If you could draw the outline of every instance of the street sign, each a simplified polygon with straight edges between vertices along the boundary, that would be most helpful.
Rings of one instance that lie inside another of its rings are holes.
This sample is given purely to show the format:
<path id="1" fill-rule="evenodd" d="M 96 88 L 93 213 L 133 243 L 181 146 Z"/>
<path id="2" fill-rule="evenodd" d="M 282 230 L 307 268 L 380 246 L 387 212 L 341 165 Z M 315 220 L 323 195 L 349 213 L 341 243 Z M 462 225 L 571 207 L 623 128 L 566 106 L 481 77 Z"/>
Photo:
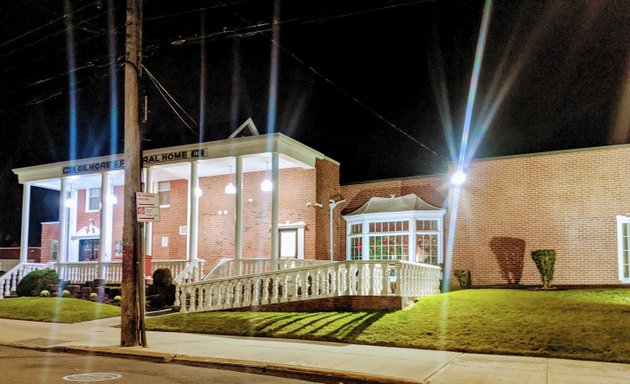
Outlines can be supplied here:
<path id="1" fill-rule="evenodd" d="M 142 192 L 136 192 L 136 198 L 137 220 L 139 222 L 160 222 L 159 194 L 148 193 Z"/>

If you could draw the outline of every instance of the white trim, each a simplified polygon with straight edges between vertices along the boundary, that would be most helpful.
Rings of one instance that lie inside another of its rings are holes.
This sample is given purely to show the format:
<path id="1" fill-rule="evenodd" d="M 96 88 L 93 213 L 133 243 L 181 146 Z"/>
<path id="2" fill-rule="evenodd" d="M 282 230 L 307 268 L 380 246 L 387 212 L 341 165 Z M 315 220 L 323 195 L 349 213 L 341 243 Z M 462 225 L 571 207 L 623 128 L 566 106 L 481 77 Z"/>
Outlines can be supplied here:
<path id="1" fill-rule="evenodd" d="M 618 256 L 618 271 L 619 281 L 622 283 L 630 283 L 630 277 L 624 277 L 623 265 L 624 261 L 623 259 L 624 257 L 623 251 L 624 247 L 623 240 L 623 228 L 622 228 L 624 224 L 630 223 L 630 216 L 625 216 L 620 215 L 616 216 L 617 222 Z M 630 249 L 630 243 L 629 246 Z"/>

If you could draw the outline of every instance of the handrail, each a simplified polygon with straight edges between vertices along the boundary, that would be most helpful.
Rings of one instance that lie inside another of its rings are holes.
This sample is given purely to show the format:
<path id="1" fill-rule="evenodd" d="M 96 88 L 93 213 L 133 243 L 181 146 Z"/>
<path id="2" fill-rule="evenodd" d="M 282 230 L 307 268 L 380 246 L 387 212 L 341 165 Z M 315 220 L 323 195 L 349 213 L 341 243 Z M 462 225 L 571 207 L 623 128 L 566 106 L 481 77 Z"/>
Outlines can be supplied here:
<path id="1" fill-rule="evenodd" d="M 174 279 L 174 284 L 191 283 L 201 280 L 203 272 L 203 267 L 206 261 L 202 259 L 195 259 L 188 264 Z"/>
<path id="2" fill-rule="evenodd" d="M 295 259 L 280 259 L 260 258 L 228 259 L 225 258 L 220 260 L 210 272 L 202 278 L 206 280 L 225 277 L 232 277 L 253 274 L 259 274 L 276 270 L 290 269 L 313 265 L 322 265 L 331 261 L 325 260 Z"/>
<path id="3" fill-rule="evenodd" d="M 177 283 L 175 305 L 181 307 L 181 312 L 192 312 L 246 307 L 338 296 L 382 296 L 421 297 L 439 293 L 439 284 L 441 268 L 431 265 L 399 261 L 345 261 L 343 262 L 329 262 L 297 268 L 242 275 L 234 277 L 225 277 L 186 283 Z"/>

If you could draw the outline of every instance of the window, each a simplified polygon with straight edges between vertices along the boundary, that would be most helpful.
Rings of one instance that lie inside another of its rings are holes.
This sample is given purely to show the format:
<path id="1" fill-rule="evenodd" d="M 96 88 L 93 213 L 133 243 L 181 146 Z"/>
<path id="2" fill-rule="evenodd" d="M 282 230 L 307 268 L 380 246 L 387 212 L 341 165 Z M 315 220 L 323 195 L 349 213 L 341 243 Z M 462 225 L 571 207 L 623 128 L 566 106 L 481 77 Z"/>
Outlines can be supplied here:
<path id="1" fill-rule="evenodd" d="M 369 236 L 369 256 L 370 260 L 408 260 L 408 244 L 409 236 L 407 234 L 403 235 Z"/>
<path id="2" fill-rule="evenodd" d="M 352 226 L 351 224 L 351 229 L 350 234 L 361 234 L 362 232 L 362 224 L 353 224 Z"/>
<path id="3" fill-rule="evenodd" d="M 169 238 L 167 237 L 162 237 L 161 240 L 161 246 L 164 247 L 168 247 L 168 242 Z"/>
<path id="4" fill-rule="evenodd" d="M 187 235 L 188 231 L 187 226 L 179 226 L 179 235 Z"/>
<path id="5" fill-rule="evenodd" d="M 419 231 L 437 231 L 438 229 L 438 221 L 436 220 L 417 220 L 416 223 L 416 230 Z"/>
<path id="6" fill-rule="evenodd" d="M 361 260 L 362 258 L 362 241 L 361 237 L 354 237 L 350 239 L 350 259 L 353 260 Z"/>
<path id="7" fill-rule="evenodd" d="M 94 261 L 98 260 L 99 246 L 99 239 L 83 239 L 79 241 L 79 261 Z"/>
<path id="8" fill-rule="evenodd" d="M 123 244 L 122 240 L 118 240 L 114 242 L 114 256 L 122 256 L 123 254 Z"/>
<path id="9" fill-rule="evenodd" d="M 416 237 L 416 258 L 417 262 L 435 265 L 439 264 L 438 256 L 438 234 L 424 234 L 418 233 Z"/>
<path id="10" fill-rule="evenodd" d="M 297 239 L 298 235 L 298 230 L 293 228 L 288 229 L 279 229 L 280 253 L 280 258 L 284 258 L 293 259 L 298 258 L 298 243 Z"/>
<path id="11" fill-rule="evenodd" d="M 58 261 L 59 255 L 59 241 L 57 240 L 51 240 L 50 247 L 50 261 Z"/>
<path id="12" fill-rule="evenodd" d="M 619 278 L 622 283 L 630 283 L 630 217 L 618 216 L 617 219 L 618 225 L 619 271 Z"/>
<path id="13" fill-rule="evenodd" d="M 86 211 L 98 211 L 100 207 L 100 188 L 91 188 L 86 190 Z"/>
<path id="14" fill-rule="evenodd" d="M 170 196 L 171 186 L 169 181 L 158 182 L 158 187 L 159 201 L 160 207 L 166 207 L 170 206 Z"/>

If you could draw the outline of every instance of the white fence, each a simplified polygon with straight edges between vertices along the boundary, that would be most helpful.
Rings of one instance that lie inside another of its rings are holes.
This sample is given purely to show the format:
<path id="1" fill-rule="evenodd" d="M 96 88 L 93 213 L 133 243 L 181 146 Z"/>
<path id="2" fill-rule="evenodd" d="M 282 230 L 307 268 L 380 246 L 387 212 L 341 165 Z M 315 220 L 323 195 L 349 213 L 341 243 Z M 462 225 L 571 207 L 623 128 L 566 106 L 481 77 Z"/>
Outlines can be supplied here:
<path id="1" fill-rule="evenodd" d="M 291 259 L 278 259 L 274 260 L 267 258 L 248 258 L 239 260 L 231 259 L 223 259 L 203 278 L 204 280 L 211 279 L 231 277 L 246 275 L 257 274 L 281 270 L 298 268 L 315 265 L 320 265 L 330 263 L 329 261 L 317 260 Z"/>
<path id="2" fill-rule="evenodd" d="M 431 265 L 397 261 L 347 261 L 343 262 L 321 262 L 292 269 L 279 268 L 275 271 L 237 276 L 205 279 L 199 282 L 177 284 L 175 305 L 181 307 L 181 312 L 193 312 L 237 308 L 312 299 L 342 296 L 383 296 L 420 297 L 439 293 L 439 283 L 442 269 Z"/>

